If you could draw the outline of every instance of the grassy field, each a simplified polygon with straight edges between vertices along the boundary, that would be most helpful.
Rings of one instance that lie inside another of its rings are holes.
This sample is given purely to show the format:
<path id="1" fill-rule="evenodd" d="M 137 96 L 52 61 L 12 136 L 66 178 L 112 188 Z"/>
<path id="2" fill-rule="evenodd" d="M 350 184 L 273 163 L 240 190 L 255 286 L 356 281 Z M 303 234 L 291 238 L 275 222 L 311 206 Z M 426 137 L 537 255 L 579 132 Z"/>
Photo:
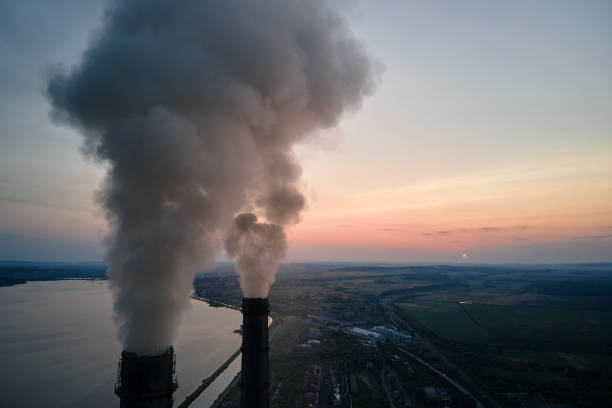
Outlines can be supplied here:
<path id="1" fill-rule="evenodd" d="M 461 306 L 456 303 L 431 303 L 429 304 L 398 304 L 402 311 L 441 338 L 459 342 L 509 347 L 547 350 L 603 353 L 608 352 L 612 343 L 612 311 L 604 310 L 574 310 L 550 308 L 540 308 L 525 306 L 505 306 L 478 304 L 466 304 Z"/>
<path id="2" fill-rule="evenodd" d="M 567 350 L 580 349 L 587 352 L 605 352 L 612 343 L 612 311 L 596 310 L 574 310 L 550 308 L 520 307 L 485 305 L 464 305 L 485 330 L 487 341 L 491 344 L 497 344 L 522 345 L 527 343 L 545 349 L 552 349 Z"/>
<path id="3" fill-rule="evenodd" d="M 535 306 L 522 304 L 506 305 L 478 304 L 459 304 L 455 302 L 427 301 L 420 297 L 416 303 L 396 303 L 403 315 L 432 340 L 440 351 L 503 406 L 515 406 L 514 402 L 506 399 L 505 393 L 519 392 L 533 394 L 542 393 L 549 401 L 569 402 L 577 406 L 602 407 L 607 405 L 612 375 L 612 309 L 570 307 L 579 302 L 568 302 L 566 298 L 560 298 L 555 302 L 565 307 Z"/>
<path id="4" fill-rule="evenodd" d="M 486 344 L 486 336 L 482 328 L 476 325 L 456 303 L 433 303 L 431 304 L 398 304 L 402 311 L 440 337 L 451 340 L 468 343 Z"/>

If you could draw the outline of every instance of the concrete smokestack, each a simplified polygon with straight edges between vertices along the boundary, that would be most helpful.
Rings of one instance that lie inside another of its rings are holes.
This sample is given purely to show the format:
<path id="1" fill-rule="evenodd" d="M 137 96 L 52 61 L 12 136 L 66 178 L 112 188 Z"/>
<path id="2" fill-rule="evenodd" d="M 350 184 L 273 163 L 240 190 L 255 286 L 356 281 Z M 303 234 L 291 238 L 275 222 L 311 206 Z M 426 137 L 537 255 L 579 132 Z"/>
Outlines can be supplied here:
<path id="1" fill-rule="evenodd" d="M 269 304 L 267 298 L 243 298 L 242 305 L 243 318 L 242 335 L 242 367 L 240 384 L 241 390 L 241 408 L 268 408 L 270 404 L 269 391 L 269 370 L 268 353 L 269 349 L 268 338 L 268 326 Z"/>
<path id="2" fill-rule="evenodd" d="M 133 352 L 123 351 L 119 362 L 117 383 L 114 391 L 120 398 L 120 408 L 172 408 L 173 404 L 172 394 L 178 387 L 175 375 L 175 354 L 172 345 L 164 354 L 157 356 L 140 356 Z"/>

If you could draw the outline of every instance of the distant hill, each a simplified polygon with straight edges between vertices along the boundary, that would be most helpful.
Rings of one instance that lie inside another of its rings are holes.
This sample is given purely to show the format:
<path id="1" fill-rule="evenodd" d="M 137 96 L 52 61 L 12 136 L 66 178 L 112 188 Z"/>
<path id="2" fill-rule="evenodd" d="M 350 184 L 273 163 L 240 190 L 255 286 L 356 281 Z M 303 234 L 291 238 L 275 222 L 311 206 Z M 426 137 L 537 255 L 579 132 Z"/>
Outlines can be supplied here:
<path id="1" fill-rule="evenodd" d="M 459 272 L 464 271 L 489 273 L 504 273 L 509 271 L 527 273 L 532 272 L 541 274 L 546 273 L 571 272 L 576 275 L 594 272 L 602 272 L 606 275 L 612 272 L 612 263 L 548 264 L 529 265 L 525 264 L 517 265 L 470 264 L 382 263 L 377 264 L 338 262 L 304 262 L 300 263 L 287 263 L 279 265 L 279 278 L 282 279 L 287 276 L 305 276 L 316 275 L 323 272 L 367 272 L 396 274 L 411 273 L 445 273 L 453 271 Z M 41 281 L 71 279 L 107 279 L 106 273 L 107 265 L 102 262 L 39 262 L 12 260 L 0 261 L 0 286 L 8 286 L 33 281 Z M 234 276 L 234 264 L 230 262 L 218 262 L 205 270 L 197 273 L 195 278 L 201 278 L 205 276 Z M 571 288 L 559 287 L 554 290 L 567 290 Z M 546 290 L 541 287 L 533 287 L 541 292 Z"/>
<path id="2" fill-rule="evenodd" d="M 0 261 L 0 286 L 9 286 L 17 284 L 22 284 L 28 281 L 43 281 L 69 279 L 107 279 L 106 272 L 107 268 L 106 264 L 99 262 L 81 262 L 77 263 L 47 262 L 11 261 Z"/>

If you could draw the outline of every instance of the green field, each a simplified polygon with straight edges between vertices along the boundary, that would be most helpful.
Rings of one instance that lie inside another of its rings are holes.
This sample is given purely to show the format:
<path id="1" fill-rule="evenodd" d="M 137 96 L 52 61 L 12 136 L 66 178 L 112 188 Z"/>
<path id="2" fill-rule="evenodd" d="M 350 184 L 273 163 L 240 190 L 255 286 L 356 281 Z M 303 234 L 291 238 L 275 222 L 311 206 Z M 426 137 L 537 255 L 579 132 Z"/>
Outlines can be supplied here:
<path id="1" fill-rule="evenodd" d="M 608 352 L 612 342 L 612 311 L 604 310 L 575 310 L 518 306 L 504 306 L 480 304 L 463 305 L 464 309 L 455 303 L 432 303 L 428 304 L 398 304 L 403 313 L 420 323 L 441 338 L 459 342 L 544 350 L 574 351 L 603 353 Z"/>
<path id="2" fill-rule="evenodd" d="M 468 343 L 487 344 L 486 336 L 482 328 L 476 325 L 456 303 L 432 303 L 430 304 L 397 304 L 403 312 L 440 337 L 451 340 Z"/>

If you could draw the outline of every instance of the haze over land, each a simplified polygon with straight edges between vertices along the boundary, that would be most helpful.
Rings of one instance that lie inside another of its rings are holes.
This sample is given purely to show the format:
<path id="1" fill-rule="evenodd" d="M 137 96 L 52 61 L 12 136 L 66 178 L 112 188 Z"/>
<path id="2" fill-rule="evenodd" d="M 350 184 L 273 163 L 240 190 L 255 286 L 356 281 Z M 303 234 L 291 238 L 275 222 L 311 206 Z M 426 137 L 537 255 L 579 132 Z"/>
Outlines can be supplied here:
<path id="1" fill-rule="evenodd" d="M 379 6 L 365 0 L 339 5 L 356 35 L 385 67 L 377 94 L 365 103 L 361 112 L 338 127 L 304 142 L 297 151 L 304 165 L 304 186 L 309 204 L 302 223 L 289 231 L 289 260 L 424 261 L 459 261 L 465 252 L 468 262 L 564 262 L 609 261 L 612 250 L 612 85 L 611 4 L 606 1 L 578 2 L 558 1 L 458 4 L 454 2 L 386 2 Z M 53 127 L 48 118 L 49 105 L 40 92 L 46 67 L 59 61 L 75 63 L 87 44 L 90 28 L 99 23 L 105 1 L 3 2 L 0 6 L 0 86 L 3 91 L 0 113 L 0 259 L 63 260 L 96 260 L 102 258 L 102 238 L 108 229 L 91 198 L 105 170 L 83 160 L 78 152 L 79 138 L 73 130 Z"/>

